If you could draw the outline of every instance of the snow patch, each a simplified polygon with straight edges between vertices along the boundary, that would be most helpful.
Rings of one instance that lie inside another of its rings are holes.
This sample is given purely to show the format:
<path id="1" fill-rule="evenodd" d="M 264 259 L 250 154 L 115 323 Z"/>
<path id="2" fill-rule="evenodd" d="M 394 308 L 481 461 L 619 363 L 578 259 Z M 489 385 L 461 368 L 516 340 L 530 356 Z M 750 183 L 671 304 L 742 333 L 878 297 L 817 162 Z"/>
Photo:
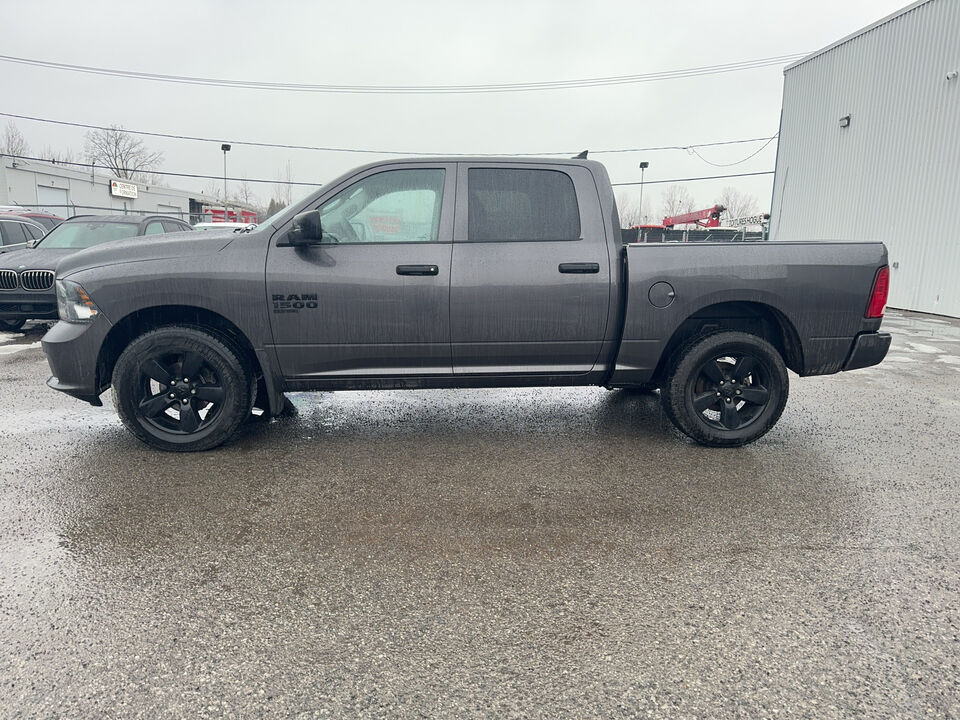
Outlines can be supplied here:
<path id="1" fill-rule="evenodd" d="M 0 346 L 0 355 L 7 355 L 22 351 L 41 347 L 41 343 L 40 341 L 27 345 L 19 344 L 21 345 L 13 344 Z"/>
<path id="2" fill-rule="evenodd" d="M 915 342 L 907 341 L 907 344 L 916 351 L 927 354 L 943 354 L 942 350 L 933 346 Z"/>

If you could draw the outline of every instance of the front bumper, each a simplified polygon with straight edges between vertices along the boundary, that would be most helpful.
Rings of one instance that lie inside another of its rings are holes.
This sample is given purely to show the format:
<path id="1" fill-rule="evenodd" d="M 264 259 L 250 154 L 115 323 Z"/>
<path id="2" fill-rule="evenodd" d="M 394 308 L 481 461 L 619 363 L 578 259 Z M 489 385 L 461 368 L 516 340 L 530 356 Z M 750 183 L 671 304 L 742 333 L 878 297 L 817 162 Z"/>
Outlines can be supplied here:
<path id="1" fill-rule="evenodd" d="M 845 371 L 869 367 L 879 364 L 887 354 L 892 338 L 889 333 L 868 332 L 859 334 L 855 339 L 847 359 L 842 368 Z"/>
<path id="2" fill-rule="evenodd" d="M 3 291 L 0 295 L 0 319 L 57 319 L 58 315 L 55 292 L 37 292 Z"/>
<path id="3" fill-rule="evenodd" d="M 98 373 L 98 361 L 101 347 L 112 325 L 101 315 L 91 323 L 69 323 L 61 321 L 45 334 L 42 340 L 42 346 L 52 373 L 46 384 L 52 388 L 96 405 L 100 404 L 99 396 L 103 390 Z"/>

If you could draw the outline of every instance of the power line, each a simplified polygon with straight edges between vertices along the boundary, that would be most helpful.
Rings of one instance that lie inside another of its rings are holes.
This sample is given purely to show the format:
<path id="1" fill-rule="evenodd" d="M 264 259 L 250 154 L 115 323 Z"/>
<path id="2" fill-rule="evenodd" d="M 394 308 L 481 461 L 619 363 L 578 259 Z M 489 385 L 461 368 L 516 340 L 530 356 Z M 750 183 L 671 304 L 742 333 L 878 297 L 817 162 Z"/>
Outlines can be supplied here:
<path id="1" fill-rule="evenodd" d="M 679 178 L 662 180 L 642 181 L 624 182 L 610 183 L 614 186 L 628 186 L 672 183 L 689 182 L 703 180 L 709 180 L 739 177 L 754 176 L 774 174 L 773 170 L 765 171 L 742 173 L 738 173 L 710 176 Z"/>
<path id="2" fill-rule="evenodd" d="M 757 155 L 767 147 L 772 141 L 778 137 L 779 133 L 778 133 L 766 141 L 762 146 L 752 153 L 744 158 L 730 163 L 715 163 L 705 158 L 693 147 L 689 148 L 691 152 L 703 161 L 712 166 L 721 168 L 726 167 L 730 167 L 744 163 Z"/>
<path id="3" fill-rule="evenodd" d="M 109 170 L 115 172 L 138 172 L 155 175 L 203 179 L 210 179 L 223 180 L 223 175 L 211 175 L 162 171 L 139 171 L 128 168 L 112 168 L 108 166 L 96 164 L 54 160 L 28 156 L 6 154 L 1 156 L 22 160 L 47 163 L 54 165 L 67 165 L 82 168 L 92 168 Z M 611 183 L 612 186 L 625 186 L 688 182 L 706 180 L 765 175 L 773 174 L 774 170 L 766 171 L 670 179 L 662 180 L 622 182 Z M 313 183 L 292 181 L 234 177 L 226 177 L 227 180 L 237 182 L 267 183 L 271 184 L 321 187 L 323 183 Z"/>
<path id="4" fill-rule="evenodd" d="M 316 187 L 321 187 L 322 183 L 314 183 L 272 179 L 274 180 L 264 179 L 229 177 L 225 178 L 221 175 L 210 175 L 191 173 L 186 173 L 128 168 L 114 168 L 106 165 L 56 160 L 20 155 L 4 154 L 3 157 L 9 157 L 22 160 L 47 163 L 54 165 L 66 165 L 89 169 L 91 168 L 109 170 L 114 173 L 125 172 L 142 174 L 201 179 L 227 180 L 238 182 L 264 183 Z"/>
<path id="5" fill-rule="evenodd" d="M 16 119 L 93 130 L 117 131 L 127 134 L 182 140 L 215 143 L 229 142 L 234 145 L 295 150 L 372 154 L 379 155 L 418 156 L 445 156 L 449 157 L 468 156 L 489 157 L 570 156 L 580 151 L 563 151 L 512 153 L 452 153 L 384 150 L 300 145 L 268 142 L 235 140 L 230 138 L 215 138 L 150 131 L 130 130 L 122 128 L 66 121 L 4 112 L 0 112 L 0 116 Z M 655 146 L 649 147 L 591 150 L 589 154 L 605 154 L 678 150 L 689 151 L 695 148 L 701 148 L 769 141 L 777 136 L 765 137 L 679 145 Z"/>
<path id="6" fill-rule="evenodd" d="M 321 93 L 364 94 L 458 94 L 535 91 L 618 85 L 686 78 L 732 72 L 779 65 L 804 57 L 806 53 L 783 55 L 714 65 L 630 75 L 563 80 L 514 83 L 435 85 L 408 86 L 315 84 L 226 79 L 156 73 L 64 63 L 5 55 L 0 55 L 0 61 L 43 68 L 87 74 L 180 84 L 260 90 Z"/>

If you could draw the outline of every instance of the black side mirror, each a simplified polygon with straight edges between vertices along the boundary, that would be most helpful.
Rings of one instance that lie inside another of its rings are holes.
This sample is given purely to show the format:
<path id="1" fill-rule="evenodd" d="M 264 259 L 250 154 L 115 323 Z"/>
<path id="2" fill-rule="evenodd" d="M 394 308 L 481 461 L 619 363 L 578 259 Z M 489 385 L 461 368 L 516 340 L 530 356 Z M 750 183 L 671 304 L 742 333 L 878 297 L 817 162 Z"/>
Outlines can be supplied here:
<path id="1" fill-rule="evenodd" d="M 297 214 L 293 219 L 293 228 L 289 234 L 289 240 L 290 244 L 295 246 L 317 244 L 322 241 L 322 230 L 320 214 L 318 210 L 313 210 Z"/>

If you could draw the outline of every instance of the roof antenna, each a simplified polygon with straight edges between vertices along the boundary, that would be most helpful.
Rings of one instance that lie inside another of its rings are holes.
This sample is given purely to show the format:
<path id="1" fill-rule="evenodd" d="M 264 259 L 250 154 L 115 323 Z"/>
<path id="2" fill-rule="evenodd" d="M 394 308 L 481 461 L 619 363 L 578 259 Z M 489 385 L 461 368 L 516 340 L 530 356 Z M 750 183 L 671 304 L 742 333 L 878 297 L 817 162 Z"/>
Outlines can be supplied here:
<path id="1" fill-rule="evenodd" d="M 589 150 L 584 150 L 574 157 L 573 159 L 587 159 L 588 151 Z"/>

